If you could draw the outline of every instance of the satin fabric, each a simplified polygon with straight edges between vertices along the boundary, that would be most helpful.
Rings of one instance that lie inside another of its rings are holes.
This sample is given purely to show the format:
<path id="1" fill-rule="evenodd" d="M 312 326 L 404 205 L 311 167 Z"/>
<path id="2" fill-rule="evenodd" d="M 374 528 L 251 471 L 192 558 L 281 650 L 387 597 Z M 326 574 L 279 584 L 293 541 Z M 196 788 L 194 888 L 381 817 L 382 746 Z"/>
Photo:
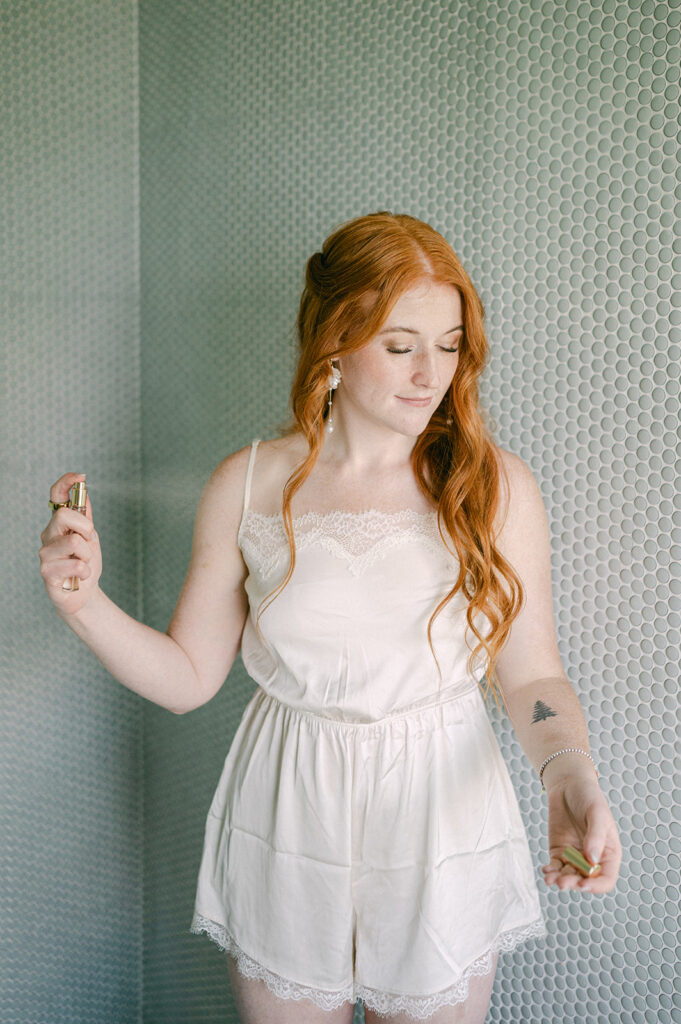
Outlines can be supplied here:
<path id="1" fill-rule="evenodd" d="M 455 599 L 432 627 L 436 662 L 425 635 L 430 614 L 456 578 L 456 564 L 439 536 L 435 514 L 381 512 L 309 514 L 295 520 L 296 568 L 287 586 L 258 618 L 258 611 L 288 568 L 288 549 L 281 519 L 248 510 L 248 484 L 239 541 L 249 573 L 246 585 L 250 607 L 242 643 L 243 662 L 258 688 L 247 706 L 231 746 L 208 813 L 191 930 L 207 932 L 221 948 L 231 950 L 243 972 L 260 978 L 281 998 L 310 998 L 326 1010 L 357 997 L 384 1013 L 404 1009 L 419 1018 L 466 997 L 470 978 L 491 968 L 491 954 L 546 935 L 529 847 L 517 800 L 476 679 L 467 666 L 465 602 Z"/>

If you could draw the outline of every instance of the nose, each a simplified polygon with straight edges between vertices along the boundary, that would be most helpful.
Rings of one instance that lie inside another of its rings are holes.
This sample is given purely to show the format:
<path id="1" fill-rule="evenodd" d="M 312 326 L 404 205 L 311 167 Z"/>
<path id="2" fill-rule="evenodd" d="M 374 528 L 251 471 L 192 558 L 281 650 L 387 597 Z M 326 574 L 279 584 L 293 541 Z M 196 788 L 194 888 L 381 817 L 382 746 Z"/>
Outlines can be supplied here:
<path id="1" fill-rule="evenodd" d="M 426 351 L 416 355 L 416 363 L 412 377 L 413 383 L 418 386 L 430 388 L 437 388 L 439 385 L 439 378 L 437 362 L 433 353 Z"/>

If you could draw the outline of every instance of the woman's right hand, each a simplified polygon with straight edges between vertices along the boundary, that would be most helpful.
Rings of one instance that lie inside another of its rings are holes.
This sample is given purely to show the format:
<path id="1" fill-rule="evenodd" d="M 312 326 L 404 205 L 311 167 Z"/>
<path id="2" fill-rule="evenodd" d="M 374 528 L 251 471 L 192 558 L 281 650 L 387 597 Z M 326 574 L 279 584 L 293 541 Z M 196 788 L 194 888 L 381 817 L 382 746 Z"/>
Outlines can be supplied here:
<path id="1" fill-rule="evenodd" d="M 97 589 L 102 569 L 102 560 L 98 534 L 93 523 L 91 504 L 88 496 L 85 515 L 66 506 L 53 511 L 50 521 L 41 534 L 42 546 L 39 552 L 41 564 L 40 571 L 49 597 L 59 614 L 63 616 L 73 614 L 84 607 Z M 70 489 L 76 481 L 85 480 L 85 474 L 66 473 L 50 487 L 50 500 L 56 502 L 68 502 Z M 79 590 L 63 590 L 63 582 L 74 576 L 79 578 Z"/>

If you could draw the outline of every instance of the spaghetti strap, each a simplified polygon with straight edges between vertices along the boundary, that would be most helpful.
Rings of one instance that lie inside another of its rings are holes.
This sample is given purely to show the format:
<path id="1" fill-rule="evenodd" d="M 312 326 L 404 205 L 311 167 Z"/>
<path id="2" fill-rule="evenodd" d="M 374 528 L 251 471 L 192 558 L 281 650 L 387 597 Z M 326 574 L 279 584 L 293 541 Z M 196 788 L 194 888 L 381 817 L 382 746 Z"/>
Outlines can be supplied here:
<path id="1" fill-rule="evenodd" d="M 245 515 L 249 505 L 251 485 L 253 470 L 255 462 L 256 451 L 260 442 L 260 438 L 255 438 L 252 443 L 245 483 L 242 516 L 242 520 Z"/>

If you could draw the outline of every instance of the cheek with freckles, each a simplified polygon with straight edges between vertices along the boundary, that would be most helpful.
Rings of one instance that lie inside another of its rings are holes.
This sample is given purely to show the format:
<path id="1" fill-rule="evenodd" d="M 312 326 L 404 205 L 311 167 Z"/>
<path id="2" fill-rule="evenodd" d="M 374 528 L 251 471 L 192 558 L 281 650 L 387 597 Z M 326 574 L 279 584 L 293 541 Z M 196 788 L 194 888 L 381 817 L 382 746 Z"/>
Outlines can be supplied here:
<path id="1" fill-rule="evenodd" d="M 349 395 L 371 399 L 397 394 L 410 380 L 409 367 L 404 362 L 400 365 L 399 357 L 387 353 L 383 348 L 376 350 L 370 345 L 364 349 L 345 357 L 341 365 L 343 376 L 343 382 Z"/>

